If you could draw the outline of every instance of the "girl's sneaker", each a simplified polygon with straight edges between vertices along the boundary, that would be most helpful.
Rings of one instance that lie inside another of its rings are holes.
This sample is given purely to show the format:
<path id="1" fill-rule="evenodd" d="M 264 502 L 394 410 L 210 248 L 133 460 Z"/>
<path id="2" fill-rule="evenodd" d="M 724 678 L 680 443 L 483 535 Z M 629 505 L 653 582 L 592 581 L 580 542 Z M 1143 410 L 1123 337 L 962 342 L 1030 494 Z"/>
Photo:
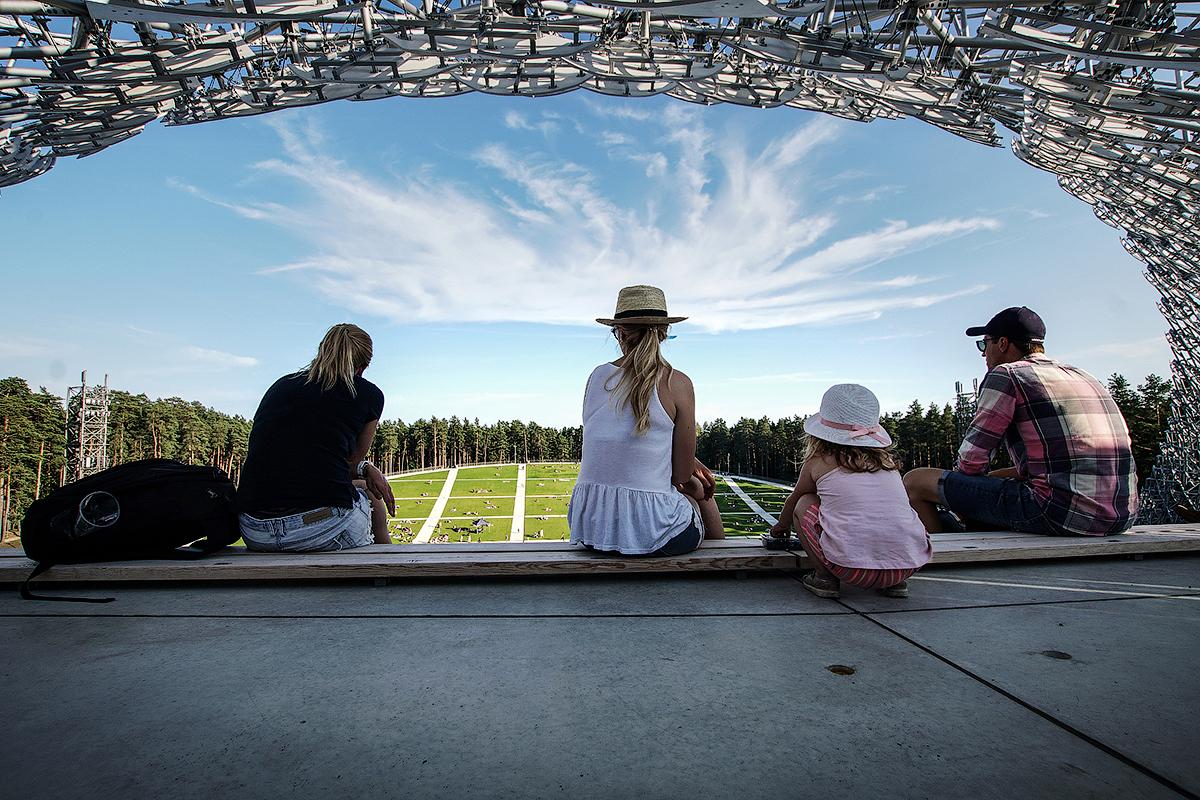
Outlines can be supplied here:
<path id="1" fill-rule="evenodd" d="M 907 581 L 903 581 L 892 586 L 880 590 L 881 594 L 890 598 L 909 598 L 909 590 Z"/>
<path id="2" fill-rule="evenodd" d="M 840 583 L 836 578 L 826 577 L 818 577 L 815 571 L 809 571 L 802 576 L 801 582 L 805 589 L 817 596 L 822 598 L 835 599 L 840 597 Z"/>

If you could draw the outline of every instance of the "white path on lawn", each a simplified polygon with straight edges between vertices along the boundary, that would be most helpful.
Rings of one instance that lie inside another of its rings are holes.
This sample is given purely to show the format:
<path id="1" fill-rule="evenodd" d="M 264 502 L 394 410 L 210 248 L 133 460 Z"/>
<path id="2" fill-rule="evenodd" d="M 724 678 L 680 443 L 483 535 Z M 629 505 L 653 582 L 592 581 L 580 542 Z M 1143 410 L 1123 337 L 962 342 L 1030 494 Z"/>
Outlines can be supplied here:
<path id="1" fill-rule="evenodd" d="M 760 517 L 773 525 L 778 521 L 777 518 L 771 515 L 766 511 L 737 484 L 733 479 L 728 476 L 723 476 L 723 479 L 736 494 Z"/>
<path id="2" fill-rule="evenodd" d="M 521 463 L 518 467 L 515 501 L 509 540 L 513 542 L 524 542 L 524 527 L 526 480 L 526 465 Z"/>
<path id="3" fill-rule="evenodd" d="M 458 467 L 450 469 L 443 486 L 429 516 L 424 523 L 421 529 L 412 542 L 416 544 L 429 543 L 435 526 L 439 521 L 448 501 L 457 477 Z"/>
<path id="4" fill-rule="evenodd" d="M 743 479 L 768 486 L 790 490 L 794 488 L 794 484 L 790 484 L 762 478 L 745 478 L 743 475 Z M 722 475 L 722 477 L 731 477 L 727 475 Z"/>

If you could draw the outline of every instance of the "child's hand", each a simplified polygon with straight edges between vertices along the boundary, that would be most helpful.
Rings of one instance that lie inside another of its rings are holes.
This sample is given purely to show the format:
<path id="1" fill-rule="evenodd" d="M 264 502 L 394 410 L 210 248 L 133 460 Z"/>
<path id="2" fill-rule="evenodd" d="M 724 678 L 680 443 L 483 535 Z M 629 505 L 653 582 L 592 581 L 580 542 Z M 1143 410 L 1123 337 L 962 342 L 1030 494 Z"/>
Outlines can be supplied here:
<path id="1" fill-rule="evenodd" d="M 790 532 L 790 526 L 782 522 L 778 522 L 770 528 L 770 535 L 774 538 L 785 538 Z"/>

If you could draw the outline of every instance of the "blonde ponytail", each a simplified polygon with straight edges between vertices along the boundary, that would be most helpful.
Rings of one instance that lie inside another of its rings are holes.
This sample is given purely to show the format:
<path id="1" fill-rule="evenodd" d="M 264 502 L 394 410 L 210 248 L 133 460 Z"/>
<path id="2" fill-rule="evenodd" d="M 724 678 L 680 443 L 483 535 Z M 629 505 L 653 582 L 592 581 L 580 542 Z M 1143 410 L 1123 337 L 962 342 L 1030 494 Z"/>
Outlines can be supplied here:
<path id="1" fill-rule="evenodd" d="M 657 392 L 658 382 L 672 368 L 661 354 L 660 345 L 667 337 L 667 325 L 649 325 L 631 328 L 630 339 L 637 339 L 629 344 L 622 365 L 621 377 L 614 390 L 623 407 L 628 406 L 632 409 L 635 421 L 635 432 L 640 435 L 645 433 L 650 427 L 650 405 L 653 392 Z"/>
<path id="2" fill-rule="evenodd" d="M 356 373 L 368 366 L 373 354 L 373 345 L 370 336 L 360 328 L 352 324 L 344 323 L 335 325 L 329 329 L 320 343 L 317 355 L 307 369 L 307 383 L 318 383 L 323 391 L 331 391 L 340 381 L 346 385 L 352 397 L 356 395 L 354 380 Z"/>

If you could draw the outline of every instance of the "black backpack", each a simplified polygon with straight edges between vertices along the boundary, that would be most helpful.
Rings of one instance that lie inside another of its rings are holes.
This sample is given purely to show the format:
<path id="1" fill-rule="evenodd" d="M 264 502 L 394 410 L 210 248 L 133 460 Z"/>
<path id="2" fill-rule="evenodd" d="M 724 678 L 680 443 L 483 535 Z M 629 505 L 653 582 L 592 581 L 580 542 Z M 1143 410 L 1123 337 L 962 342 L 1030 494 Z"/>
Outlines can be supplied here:
<path id="1" fill-rule="evenodd" d="M 27 589 L 30 581 L 55 564 L 148 558 L 195 558 L 229 545 L 240 537 L 235 504 L 235 487 L 222 470 L 212 467 L 192 466 L 168 459 L 149 459 L 117 466 L 63 486 L 29 506 L 21 525 L 21 541 L 27 557 L 39 563 L 21 587 L 21 596 L 27 599 L 109 602 L 113 599 L 72 598 L 35 595 Z"/>

